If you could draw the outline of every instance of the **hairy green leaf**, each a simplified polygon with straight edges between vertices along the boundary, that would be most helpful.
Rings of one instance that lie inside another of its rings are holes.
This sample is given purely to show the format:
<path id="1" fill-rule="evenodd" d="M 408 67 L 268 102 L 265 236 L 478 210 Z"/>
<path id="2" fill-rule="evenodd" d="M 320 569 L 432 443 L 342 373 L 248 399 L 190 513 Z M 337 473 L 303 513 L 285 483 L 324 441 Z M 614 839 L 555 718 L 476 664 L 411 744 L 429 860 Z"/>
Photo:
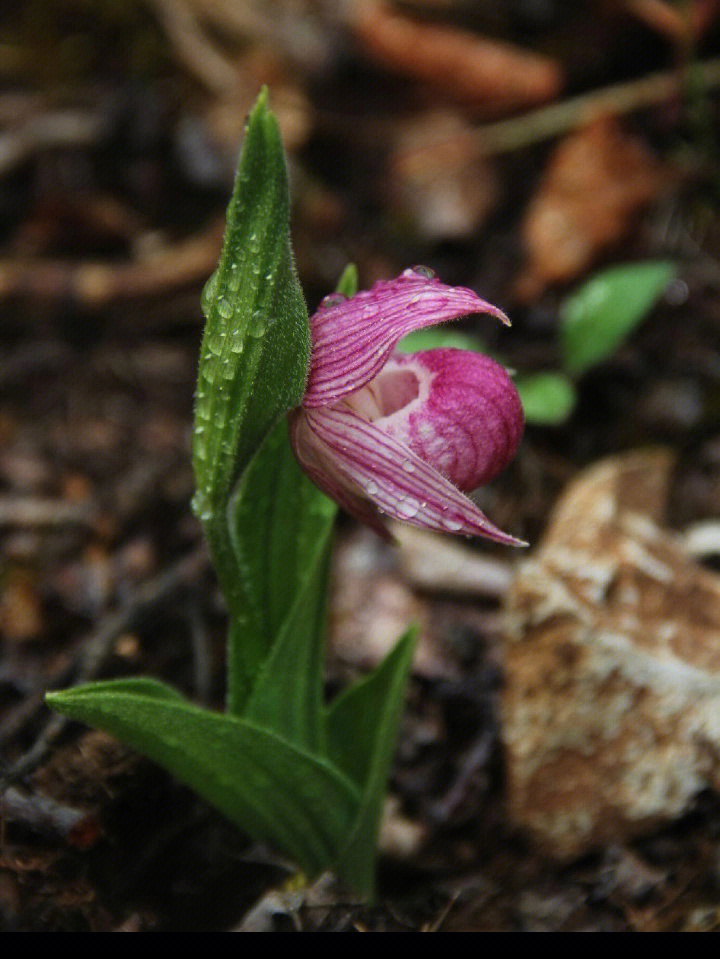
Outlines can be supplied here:
<path id="1" fill-rule="evenodd" d="M 305 388 L 310 346 L 307 310 L 295 272 L 289 237 L 289 201 L 285 158 L 277 122 L 267 105 L 267 91 L 261 93 L 249 117 L 238 171 L 228 211 L 225 237 L 220 262 L 203 293 L 203 306 L 207 319 L 201 350 L 196 394 L 193 457 L 197 491 L 192 505 L 203 522 L 230 610 L 239 614 L 243 599 L 237 588 L 237 565 L 228 540 L 226 510 L 233 488 L 249 460 L 271 428 L 286 411 L 300 403 Z"/>
<path id="2" fill-rule="evenodd" d="M 105 682 L 49 694 L 46 701 L 55 709 L 86 724 L 107 731 L 158 763 L 201 795 L 254 838 L 276 845 L 294 858 L 311 876 L 330 866 L 351 833 L 360 803 L 359 789 L 328 762 L 294 746 L 281 737 L 246 720 L 198 709 L 152 681 L 143 693 L 141 680 Z"/>
<path id="3" fill-rule="evenodd" d="M 676 265 L 666 261 L 649 261 L 610 268 L 595 275 L 564 302 L 561 312 L 560 338 L 565 367 L 572 374 L 580 374 L 610 356 L 646 316 L 676 274 Z"/>
<path id="4" fill-rule="evenodd" d="M 340 694 L 327 710 L 326 731 L 328 754 L 334 765 L 353 781 L 362 792 L 361 804 L 352 828 L 339 858 L 334 864 L 335 872 L 361 893 L 369 897 L 373 895 L 377 839 L 386 787 L 397 736 L 399 719 L 403 707 L 406 685 L 412 662 L 417 630 L 412 627 L 371 674 Z"/>
<path id="5" fill-rule="evenodd" d="M 241 615 L 233 618 L 228 679 L 228 704 L 231 712 L 238 714 L 242 711 L 259 669 L 283 629 L 286 634 L 282 648 L 287 652 L 287 642 L 308 646 L 307 650 L 296 650 L 291 659 L 301 658 L 307 668 L 315 662 L 317 673 L 322 672 L 317 660 L 321 653 L 323 614 L 326 584 L 322 574 L 337 507 L 320 492 L 299 467 L 289 444 L 286 423 L 281 421 L 268 436 L 242 477 L 229 509 L 233 549 L 238 561 L 243 601 Z M 299 674 L 295 678 L 297 685 L 312 681 Z M 312 683 L 320 682 L 314 674 Z"/>

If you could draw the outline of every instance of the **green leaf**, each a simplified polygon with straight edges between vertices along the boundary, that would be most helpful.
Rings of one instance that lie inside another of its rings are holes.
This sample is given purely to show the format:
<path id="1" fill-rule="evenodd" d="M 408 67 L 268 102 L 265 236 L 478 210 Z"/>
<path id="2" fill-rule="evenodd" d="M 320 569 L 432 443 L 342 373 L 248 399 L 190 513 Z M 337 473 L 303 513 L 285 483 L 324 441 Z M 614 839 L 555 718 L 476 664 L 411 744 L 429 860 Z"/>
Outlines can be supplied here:
<path id="1" fill-rule="evenodd" d="M 330 549 L 331 529 L 327 529 L 326 541 L 315 544 L 315 555 L 308 558 L 307 576 L 303 583 L 254 684 L 251 697 L 243 713 L 244 718 L 270 729 L 296 745 L 317 753 L 324 753 L 323 694 L 325 603 Z"/>
<path id="2" fill-rule="evenodd" d="M 136 695 L 157 700 L 167 700 L 179 702 L 187 702 L 184 696 L 176 689 L 152 678 L 146 677 L 131 677 L 125 678 L 96 682 L 76 689 L 92 689 L 95 694 L 101 694 L 106 691 L 131 695 Z M 48 702 L 50 702 L 55 693 L 48 693 Z"/>
<path id="3" fill-rule="evenodd" d="M 399 719 L 404 703 L 405 690 L 415 647 L 417 630 L 411 627 L 374 672 L 339 695 L 327 710 L 326 729 L 328 754 L 334 765 L 362 790 L 360 809 L 339 859 L 334 864 L 335 873 L 368 898 L 373 896 L 377 839 L 386 787 L 397 736 Z"/>
<path id="4" fill-rule="evenodd" d="M 222 811 L 225 815 L 255 839 L 274 844 L 296 860 L 310 876 L 330 866 L 347 839 L 357 815 L 360 800 L 358 788 L 326 761 L 307 753 L 273 733 L 242 719 L 203 710 L 172 696 L 158 684 L 144 694 L 135 680 L 115 682 L 103 682 L 47 695 L 49 705 L 68 716 L 110 733 L 151 758 Z"/>
<path id="5" fill-rule="evenodd" d="M 239 588 L 242 598 L 241 614 L 233 616 L 229 646 L 228 705 L 231 712 L 238 714 L 242 711 L 259 669 L 283 629 L 296 629 L 296 643 L 306 643 L 313 648 L 297 653 L 309 665 L 319 654 L 316 647 L 322 642 L 322 614 L 326 584 L 318 565 L 323 565 L 337 509 L 334 503 L 321 493 L 299 467 L 289 444 L 286 422 L 280 422 L 268 436 L 242 477 L 229 508 L 232 548 L 238 562 Z M 293 627 L 285 625 L 293 609 Z M 313 626 L 319 635 L 309 635 Z M 302 677 L 296 676 L 296 683 L 303 683 Z"/>
<path id="6" fill-rule="evenodd" d="M 678 271 L 674 263 L 663 261 L 649 261 L 610 268 L 597 274 L 566 300 L 561 310 L 560 339 L 565 368 L 572 374 L 579 374 L 610 356 L 646 316 Z"/>
<path id="7" fill-rule="evenodd" d="M 309 360 L 310 343 L 307 310 L 295 272 L 289 237 L 289 200 L 285 159 L 278 125 L 267 105 L 267 92 L 263 89 L 249 117 L 237 177 L 228 210 L 226 232 L 219 265 L 205 289 L 202 302 L 207 318 L 200 357 L 196 396 L 193 456 L 197 490 L 193 503 L 196 514 L 202 519 L 230 610 L 239 613 L 243 600 L 236 590 L 237 568 L 228 539 L 226 508 L 237 479 L 269 430 L 287 411 L 300 403 L 304 392 Z"/>
<path id="8" fill-rule="evenodd" d="M 572 413 L 576 403 L 576 392 L 572 381 L 560 372 L 545 372 L 536 374 L 519 376 L 514 380 L 523 406 L 526 422 L 538 425 L 558 425 L 566 421 Z"/>
<path id="9" fill-rule="evenodd" d="M 355 295 L 358 290 L 358 272 L 355 263 L 349 263 L 344 269 L 338 281 L 336 288 L 336 292 L 341 294 L 349 298 Z"/>
<path id="10" fill-rule="evenodd" d="M 487 352 L 482 342 L 477 336 L 447 327 L 438 326 L 412 332 L 403 338 L 396 346 L 397 351 L 403 353 L 410 353 L 444 347 L 449 347 L 483 353 Z"/>

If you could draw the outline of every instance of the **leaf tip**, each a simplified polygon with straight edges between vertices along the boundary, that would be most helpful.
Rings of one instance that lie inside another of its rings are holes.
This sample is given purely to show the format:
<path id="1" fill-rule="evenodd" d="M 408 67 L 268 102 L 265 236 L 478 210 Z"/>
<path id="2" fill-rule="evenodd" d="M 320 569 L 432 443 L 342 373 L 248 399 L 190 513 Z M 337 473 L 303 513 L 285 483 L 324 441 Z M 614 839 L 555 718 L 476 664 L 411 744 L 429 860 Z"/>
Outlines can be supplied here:
<path id="1" fill-rule="evenodd" d="M 51 709 L 62 712 L 67 710 L 67 691 L 61 690 L 56 690 L 54 691 L 46 692 L 44 697 L 45 703 Z"/>
<path id="2" fill-rule="evenodd" d="M 270 112 L 269 107 L 269 87 L 264 83 L 261 87 L 252 109 L 249 115 L 249 118 L 262 115 Z"/>

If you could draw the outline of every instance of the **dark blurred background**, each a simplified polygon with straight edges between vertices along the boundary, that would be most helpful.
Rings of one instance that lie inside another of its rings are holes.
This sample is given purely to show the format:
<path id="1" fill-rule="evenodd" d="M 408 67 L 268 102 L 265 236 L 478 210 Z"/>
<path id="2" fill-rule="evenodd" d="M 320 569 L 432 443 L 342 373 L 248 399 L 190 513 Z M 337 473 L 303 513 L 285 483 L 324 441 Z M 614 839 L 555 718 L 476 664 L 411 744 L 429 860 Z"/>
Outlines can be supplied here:
<path id="1" fill-rule="evenodd" d="M 24 810 L 1 868 L 0 911 L 9 928 L 214 928 L 236 923 L 277 866 L 264 850 L 248 850 L 225 825 L 151 767 L 100 736 L 48 722 L 41 695 L 46 686 L 136 671 L 156 674 L 210 705 L 221 706 L 224 614 L 189 506 L 192 397 L 202 322 L 200 292 L 216 262 L 245 118 L 262 84 L 267 84 L 289 157 L 296 263 L 311 311 L 333 287 L 347 262 L 357 263 L 362 288 L 419 262 L 450 283 L 471 286 L 514 318 L 509 333 L 478 317 L 456 328 L 517 371 L 529 420 L 517 463 L 478 498 L 497 525 L 538 545 L 559 493 L 581 468 L 606 456 L 661 443 L 675 456 L 663 524 L 681 531 L 705 523 L 697 553 L 716 571 L 720 506 L 720 184 L 719 154 L 720 4 L 717 0 L 407 0 L 5 0 L 0 12 L 0 712 L 6 781 L 96 814 L 82 856 L 55 822 L 44 841 Z M 495 645 L 502 633 L 498 610 L 516 559 L 484 543 L 452 558 L 410 541 L 394 555 L 343 519 L 331 627 L 330 689 L 376 660 L 407 619 L 421 618 L 427 635 L 394 784 L 395 832 L 385 848 L 392 889 L 406 891 L 479 862 L 476 829 L 504 822 Z M 656 875 L 663 855 L 596 860 L 591 877 L 559 878 L 514 841 L 497 851 L 495 894 L 479 883 L 472 894 L 435 884 L 403 911 L 327 913 L 338 928 L 420 928 L 437 920 L 450 900 L 464 903 L 456 928 L 629 928 L 640 923 L 635 895 L 682 895 Z M 647 261 L 670 264 L 672 277 L 654 291 L 627 335 L 586 370 L 570 370 L 561 340 L 569 299 L 610 267 Z M 470 557 L 490 562 L 458 607 L 448 564 L 466 569 Z M 678 847 L 666 857 L 679 877 L 688 864 Z M 698 897 L 665 925 L 678 928 L 698 906 Z M 701 828 L 718 829 L 713 806 Z M 417 572 L 429 549 L 431 572 Z M 707 889 L 707 869 L 692 889 Z"/>

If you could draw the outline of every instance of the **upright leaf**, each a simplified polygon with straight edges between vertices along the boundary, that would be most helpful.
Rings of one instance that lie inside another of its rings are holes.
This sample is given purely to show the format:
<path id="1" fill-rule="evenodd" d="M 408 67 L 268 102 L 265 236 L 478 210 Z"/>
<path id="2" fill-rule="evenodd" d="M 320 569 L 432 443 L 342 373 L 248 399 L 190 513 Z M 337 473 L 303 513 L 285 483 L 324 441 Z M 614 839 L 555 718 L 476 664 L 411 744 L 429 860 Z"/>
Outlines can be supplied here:
<path id="1" fill-rule="evenodd" d="M 336 505 L 322 494 L 300 469 L 289 444 L 286 423 L 281 421 L 268 436 L 242 477 L 230 506 L 229 519 L 234 553 L 238 559 L 243 599 L 243 617 L 232 625 L 228 682 L 228 703 L 231 713 L 240 713 L 249 694 L 257 672 L 287 621 L 291 610 L 295 608 L 292 628 L 296 644 L 306 643 L 313 648 L 306 651 L 296 650 L 297 655 L 314 662 L 321 653 L 316 649 L 322 642 L 322 613 L 326 584 L 319 568 L 326 552 L 336 512 Z M 304 682 L 303 675 L 296 675 L 296 683 Z M 310 635 L 313 627 L 318 635 Z"/>
<path id="2" fill-rule="evenodd" d="M 354 296 L 358 290 L 358 272 L 355 263 L 348 263 L 344 269 L 338 281 L 336 288 L 336 292 L 348 297 Z"/>
<path id="3" fill-rule="evenodd" d="M 201 350 L 196 398 L 193 456 L 197 490 L 193 507 L 203 522 L 230 610 L 240 615 L 243 600 L 238 585 L 238 568 L 229 541 L 226 512 L 230 495 L 245 466 L 270 429 L 286 411 L 300 403 L 304 390 L 310 347 L 307 311 L 295 272 L 289 238 L 289 200 L 284 153 L 277 123 L 267 106 L 267 91 L 261 93 L 249 117 L 237 176 L 227 215 L 226 232 L 220 261 L 203 294 L 203 306 L 207 319 Z"/>
<path id="4" fill-rule="evenodd" d="M 403 707 L 406 684 L 412 662 L 417 630 L 412 628 L 402 638 L 373 673 L 339 695 L 327 710 L 326 731 L 328 754 L 333 764 L 361 789 L 362 796 L 358 813 L 339 857 L 333 864 L 336 873 L 362 894 L 372 898 L 374 887 L 374 870 L 377 851 L 377 838 L 388 776 L 397 737 L 399 718 Z"/>
<path id="5" fill-rule="evenodd" d="M 565 367 L 570 373 L 579 374 L 610 356 L 644 318 L 665 290 L 676 273 L 675 264 L 664 261 L 649 261 L 610 268 L 595 275 L 576 292 L 565 301 L 561 313 L 560 337 Z"/>
<path id="6" fill-rule="evenodd" d="M 331 536 L 329 529 L 324 545 L 319 544 L 314 556 L 308 557 L 308 575 L 280 629 L 278 635 L 255 680 L 249 701 L 243 711 L 243 717 L 272 730 L 294 744 L 320 755 L 325 751 L 323 715 L 324 704 L 323 697 L 325 595 Z"/>

